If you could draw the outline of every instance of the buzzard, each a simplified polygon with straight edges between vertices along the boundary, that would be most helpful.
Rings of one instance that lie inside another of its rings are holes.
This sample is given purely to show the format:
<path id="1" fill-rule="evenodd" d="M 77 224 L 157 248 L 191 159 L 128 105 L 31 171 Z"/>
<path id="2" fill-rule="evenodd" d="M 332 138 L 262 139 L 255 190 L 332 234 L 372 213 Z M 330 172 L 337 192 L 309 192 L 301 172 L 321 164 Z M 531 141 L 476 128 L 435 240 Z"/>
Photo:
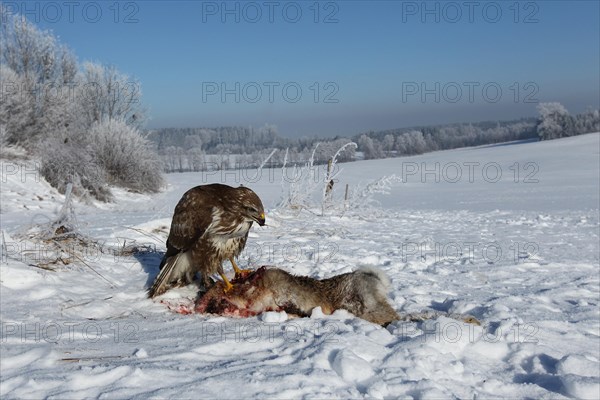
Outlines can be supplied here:
<path id="1" fill-rule="evenodd" d="M 264 207 L 260 199 L 251 189 L 241 186 L 236 188 L 221 184 L 210 184 L 195 187 L 187 191 L 180 200 L 175 208 L 170 231 L 166 244 L 167 250 L 160 265 L 160 271 L 148 293 L 150 298 L 160 295 L 171 287 L 187 285 L 193 281 L 197 272 L 201 273 L 204 285 L 208 288 L 210 281 L 209 276 L 218 273 L 224 281 L 225 290 L 229 291 L 232 286 L 223 273 L 222 262 L 228 258 L 238 276 L 241 272 L 234 260 L 244 249 L 251 226 L 255 221 L 262 227 L 265 223 Z"/>

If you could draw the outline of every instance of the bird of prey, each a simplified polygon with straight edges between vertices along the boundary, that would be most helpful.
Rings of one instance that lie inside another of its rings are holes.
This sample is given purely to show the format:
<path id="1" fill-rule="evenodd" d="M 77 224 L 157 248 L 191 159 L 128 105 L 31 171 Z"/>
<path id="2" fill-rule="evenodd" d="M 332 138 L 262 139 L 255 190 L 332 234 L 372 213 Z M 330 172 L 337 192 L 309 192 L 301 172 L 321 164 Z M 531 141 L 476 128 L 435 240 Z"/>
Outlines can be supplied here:
<path id="1" fill-rule="evenodd" d="M 180 200 L 175 208 L 170 231 L 166 244 L 167 250 L 160 265 L 160 271 L 148 293 L 150 299 L 173 287 L 186 285 L 193 282 L 197 272 L 201 273 L 204 285 L 208 288 L 211 275 L 218 273 L 224 281 L 226 292 L 233 287 L 224 274 L 222 263 L 228 259 L 231 263 L 237 276 L 241 272 L 234 260 L 244 249 L 251 226 L 255 221 L 262 227 L 265 223 L 264 207 L 260 199 L 250 188 L 241 186 L 236 188 L 221 184 L 210 184 L 195 187 L 187 191 Z"/>

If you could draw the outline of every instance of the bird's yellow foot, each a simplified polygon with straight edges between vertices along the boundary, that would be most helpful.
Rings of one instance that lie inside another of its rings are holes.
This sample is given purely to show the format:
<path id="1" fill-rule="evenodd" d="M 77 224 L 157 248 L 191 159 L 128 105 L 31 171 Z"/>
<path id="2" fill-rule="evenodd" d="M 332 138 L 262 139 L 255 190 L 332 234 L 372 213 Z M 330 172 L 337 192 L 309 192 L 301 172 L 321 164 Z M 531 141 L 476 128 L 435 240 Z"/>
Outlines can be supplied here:
<path id="1" fill-rule="evenodd" d="M 236 278 L 240 277 L 244 277 L 253 271 L 251 270 L 243 270 L 238 267 L 233 258 L 232 256 L 230 259 L 229 259 L 232 265 L 235 272 L 235 276 Z"/>
<path id="2" fill-rule="evenodd" d="M 224 273 L 219 272 L 219 274 L 223 280 L 224 286 L 225 284 L 224 292 L 227 293 L 233 289 L 233 285 L 232 285 L 224 274 Z"/>
<path id="3" fill-rule="evenodd" d="M 249 274 L 253 272 L 253 270 L 246 269 L 242 269 L 238 271 L 236 271 L 235 276 L 235 278 L 244 278 L 248 276 Z"/>
<path id="4" fill-rule="evenodd" d="M 229 292 L 233 289 L 233 285 L 228 281 L 224 281 L 225 284 L 224 293 L 228 293 Z"/>

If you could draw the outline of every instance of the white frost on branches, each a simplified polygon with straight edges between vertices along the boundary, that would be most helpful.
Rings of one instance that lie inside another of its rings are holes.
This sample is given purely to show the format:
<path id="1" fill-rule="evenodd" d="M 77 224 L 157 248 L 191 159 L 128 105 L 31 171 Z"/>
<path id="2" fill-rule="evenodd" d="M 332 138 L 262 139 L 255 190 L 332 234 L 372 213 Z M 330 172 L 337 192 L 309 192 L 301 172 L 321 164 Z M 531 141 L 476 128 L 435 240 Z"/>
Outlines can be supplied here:
<path id="1" fill-rule="evenodd" d="M 294 166 L 290 168 L 286 166 L 287 156 L 284 159 L 282 170 L 282 196 L 278 208 L 294 210 L 308 210 L 316 214 L 324 215 L 329 210 L 334 210 L 336 205 L 332 198 L 330 191 L 331 191 L 334 183 L 343 170 L 337 170 L 337 165 L 338 159 L 343 152 L 349 149 L 354 149 L 357 145 L 352 141 L 341 146 L 334 154 L 330 160 L 329 168 L 327 165 L 315 165 L 315 155 L 320 143 L 317 143 L 313 150 L 309 159 L 304 166 L 300 167 Z"/>
<path id="2" fill-rule="evenodd" d="M 389 194 L 391 189 L 396 185 L 402 183 L 401 177 L 394 174 L 390 175 L 387 175 L 365 185 L 359 185 L 352 190 L 345 204 L 346 210 L 353 211 L 364 211 L 372 209 L 377 203 L 375 199 L 375 195 L 384 195 Z"/>
<path id="3" fill-rule="evenodd" d="M 140 102 L 140 86 L 137 81 L 109 66 L 89 62 L 79 65 L 74 55 L 51 31 L 41 30 L 22 16 L 11 13 L 9 9 L 0 4 L 1 33 L 0 50 L 0 80 L 2 84 L 2 98 L 0 104 L 0 144 L 4 146 L 19 146 L 42 160 L 41 173 L 49 183 L 63 193 L 71 186 L 74 194 L 85 198 L 89 195 L 97 199 L 107 201 L 111 199 L 108 183 L 135 191 L 156 192 L 162 185 L 161 166 L 155 148 L 139 131 L 144 121 L 144 110 Z"/>

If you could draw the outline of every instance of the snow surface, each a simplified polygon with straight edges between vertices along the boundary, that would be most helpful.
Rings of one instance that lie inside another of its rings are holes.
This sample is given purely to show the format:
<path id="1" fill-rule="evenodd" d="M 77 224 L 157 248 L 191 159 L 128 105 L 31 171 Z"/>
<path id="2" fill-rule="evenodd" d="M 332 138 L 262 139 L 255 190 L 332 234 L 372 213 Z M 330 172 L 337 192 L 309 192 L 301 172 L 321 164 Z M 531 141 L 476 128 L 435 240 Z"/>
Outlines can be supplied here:
<path id="1" fill-rule="evenodd" d="M 80 230 L 106 247 L 123 248 L 132 244 L 148 246 L 136 255 L 112 255 L 79 245 L 61 250 L 27 239 L 28 227 L 54 219 L 65 198 L 32 172 L 32 163 L 2 162 L 2 263 L 0 267 L 0 307 L 1 331 L 0 394 L 2 398 L 377 398 L 598 398 L 600 391 L 600 332 L 599 207 L 600 133 L 539 143 L 513 143 L 432 153 L 420 156 L 339 164 L 334 201 L 339 203 L 346 183 L 354 188 L 390 174 L 400 178 L 387 194 L 375 195 L 380 205 L 344 212 L 333 210 L 323 216 L 317 211 L 275 209 L 281 197 L 281 170 L 227 172 L 168 174 L 169 188 L 153 197 L 116 190 L 116 204 L 75 204 Z M 320 279 L 366 266 L 382 269 L 391 279 L 390 302 L 401 313 L 435 311 L 437 316 L 421 323 L 396 322 L 385 328 L 358 319 L 342 309 L 328 317 L 316 308 L 310 318 L 294 319 L 284 313 L 266 313 L 255 318 L 239 319 L 173 312 L 167 305 L 194 301 L 194 287 L 172 290 L 153 303 L 144 293 L 157 271 L 174 206 L 184 191 L 195 185 L 211 182 L 242 183 L 256 190 L 267 207 L 267 227 L 253 227 L 247 249 L 238 262 L 243 268 L 271 264 Z M 484 323 L 480 328 L 446 317 L 439 312 L 471 314 Z M 72 263 L 47 264 L 60 256 Z M 55 271 L 35 267 L 48 264 Z"/>

